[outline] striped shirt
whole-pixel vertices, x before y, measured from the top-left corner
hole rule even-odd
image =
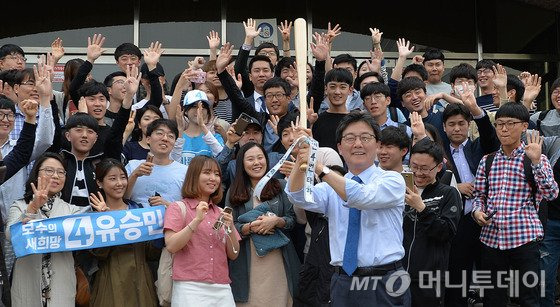
[[[538,207],[542,199],[553,200],[558,194],[558,186],[554,180],[552,168],[546,156],[542,155],[539,163],[531,166],[537,186],[537,192],[535,197],[537,204],[533,204],[531,188],[525,177],[523,163],[525,152],[525,144],[521,143],[512,153],[511,156],[507,156],[501,148],[496,154],[488,178],[488,192],[486,192],[486,185],[485,166],[487,155],[481,160],[476,174],[473,211],[482,211],[488,214],[494,211],[498,212],[493,216],[491,225],[482,227],[480,238],[481,242],[492,248],[503,250],[515,248],[530,242],[543,236],[543,228],[538,216]]]
[[[217,117],[223,120],[224,120],[230,124],[233,123],[232,114],[232,104],[231,100],[227,99],[225,100],[219,100],[219,101],[214,108],[214,112]]]

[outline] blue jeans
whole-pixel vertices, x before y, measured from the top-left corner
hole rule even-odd
[[[557,271],[560,258],[560,220],[548,219],[546,227],[546,234],[544,239],[540,245],[540,250],[541,254],[540,263],[541,269],[545,271],[545,297],[540,299],[540,305],[546,307],[554,307]]]

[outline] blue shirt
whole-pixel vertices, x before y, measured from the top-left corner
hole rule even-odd
[[[461,181],[463,183],[474,183],[475,178],[470,169],[468,162],[464,153],[464,147],[468,140],[465,140],[456,150],[450,143],[450,151],[452,154],[452,159],[453,159]],[[472,198],[465,200],[464,207],[464,214],[469,214],[472,210]]]
[[[183,148],[181,160],[181,164],[188,165],[192,159],[196,156],[200,155],[204,155],[212,157],[214,156],[210,147],[205,142],[203,139],[203,135],[202,132],[199,136],[191,137],[184,133],[183,132],[183,137],[185,141]],[[215,133],[214,136],[223,147],[224,142],[220,134]]]
[[[363,102],[360,96],[360,92],[354,89],[352,93],[352,94],[347,97],[346,105],[347,111],[351,111],[357,109],[363,110],[364,108]],[[322,113],[328,109],[329,107],[328,99],[325,97],[320,106],[318,114]]]
[[[314,203],[305,202],[303,189],[296,192],[290,192],[288,183],[285,190],[290,200],[294,205],[310,211],[325,214],[328,218],[331,265],[338,266],[342,265],[345,244],[348,226],[349,206],[361,210],[361,217],[360,234],[358,246],[358,267],[375,266],[391,263],[402,259],[405,254],[403,246],[403,218],[405,187],[405,183],[401,174],[393,171],[385,171],[373,165],[358,175],[365,184],[360,184],[350,178],[356,175],[349,172],[345,175],[347,202],[343,201],[333,188],[326,183],[319,183],[312,188]]]

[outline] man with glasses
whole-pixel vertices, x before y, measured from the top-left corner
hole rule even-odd
[[[403,260],[405,268],[411,276],[411,293],[413,306],[443,306],[445,285],[441,282],[446,273],[452,239],[455,235],[462,210],[462,202],[459,194],[456,189],[437,181],[437,173],[443,168],[443,152],[439,145],[425,137],[411,148],[410,168],[414,176],[414,189],[407,188],[405,199],[406,204],[403,223],[405,256]],[[429,274],[419,272],[430,272]]]
[[[530,117],[531,121],[537,126],[537,130],[546,137],[547,136],[560,136],[560,77],[552,83],[550,90],[551,94],[550,99],[554,108],[549,110],[537,112]]]
[[[266,105],[266,110],[256,109],[249,98],[244,98],[241,91],[237,86],[231,75],[225,69],[230,61],[231,55],[232,47],[228,42],[222,48],[219,56],[216,61],[216,67],[220,81],[232,103],[232,110],[233,118],[236,119],[241,113],[245,113],[257,120],[264,129],[264,136],[263,145],[266,151],[270,152],[273,146],[279,139],[275,126],[282,118],[288,114],[290,101],[291,87],[288,82],[278,77],[271,78],[264,83],[262,87],[263,98]],[[298,114],[299,110],[293,110],[292,114]],[[263,63],[270,60],[266,59]]]
[[[322,182],[312,187],[313,203],[304,200],[304,189],[305,173],[300,171],[301,163],[308,163],[310,156],[309,146],[305,144],[300,149],[294,166],[285,189],[291,202],[298,207],[325,215],[328,219],[331,262],[335,269],[331,282],[331,306],[410,306],[410,297],[407,281],[411,281],[402,267],[402,259],[405,253],[402,243],[403,233],[402,229],[405,187],[404,178],[396,172],[380,170],[374,163],[378,145],[379,129],[370,114],[354,111],[346,115],[338,127],[336,133],[337,146],[348,167],[348,174],[341,176],[318,162],[315,171]],[[361,282],[366,288],[355,286]]]
[[[543,238],[543,227],[538,217],[539,205],[542,200],[552,200],[558,196],[558,186],[554,179],[552,168],[546,156],[542,154],[543,140],[536,131],[527,134],[527,143],[522,142],[521,135],[528,128],[529,112],[523,104],[510,102],[501,106],[496,113],[495,128],[501,147],[493,157],[490,169],[486,170],[488,155],[482,159],[476,173],[474,197],[472,216],[478,224],[482,226],[480,239],[483,244],[482,259],[482,269],[491,271],[491,288],[484,290],[484,306],[506,306],[508,293],[506,288],[497,286],[507,284],[508,271],[512,270],[519,278],[515,285],[519,287],[519,302],[521,306],[539,306],[540,288],[540,270],[539,263],[540,255],[538,242]],[[531,170],[535,180],[531,185],[525,175],[526,166]]]
[[[111,126],[113,122],[116,118],[119,110],[122,105],[122,102],[126,93],[126,90],[124,86],[126,79],[126,73],[121,71],[117,71],[110,74],[105,78],[103,82],[107,89],[109,96],[109,105],[106,110],[104,120],[107,125]]]
[[[497,111],[497,107],[494,104],[493,95],[495,88],[493,80],[495,76],[493,69],[496,65],[495,61],[483,59],[476,64],[477,83],[481,90],[482,94],[481,96],[477,97],[477,103],[481,108],[487,112],[493,112]]]
[[[25,54],[22,48],[16,45],[12,44],[4,44],[0,49],[0,71],[8,70],[13,69],[21,70],[25,68],[26,63],[27,59],[26,60]]]

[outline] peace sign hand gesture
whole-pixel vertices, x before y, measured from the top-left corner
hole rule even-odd
[[[105,201],[102,194],[98,190],[97,195],[97,197],[94,193],[90,193],[90,199],[91,205],[96,211],[101,212],[107,211],[110,210]]]
[[[527,157],[531,160],[533,165],[540,163],[542,150],[542,146],[544,138],[540,136],[538,130],[527,131],[527,144],[525,147],[525,153]]]

